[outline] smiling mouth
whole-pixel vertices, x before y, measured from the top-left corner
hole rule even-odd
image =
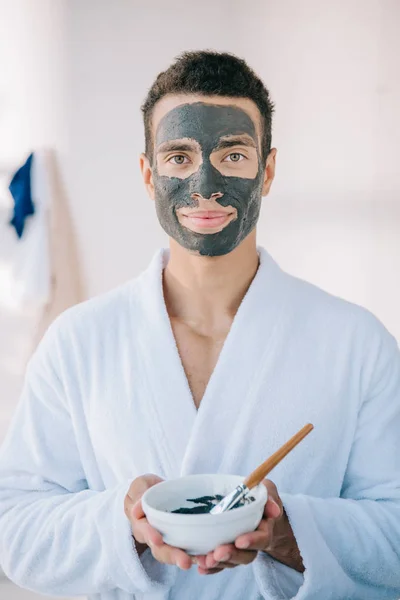
[[[237,217],[237,211],[232,207],[227,207],[227,210],[223,211],[219,210],[187,211],[179,213],[178,218],[182,225],[194,232],[207,233],[215,233],[221,230]]]

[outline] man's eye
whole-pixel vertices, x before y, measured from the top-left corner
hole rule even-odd
[[[230,153],[224,160],[224,161],[233,162],[239,162],[246,158],[243,154],[239,153]]]
[[[190,161],[188,159],[188,158],[183,155],[173,155],[168,161],[168,162],[172,162],[172,164],[180,165],[185,164]]]

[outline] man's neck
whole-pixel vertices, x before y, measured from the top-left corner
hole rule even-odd
[[[203,325],[205,329],[218,327],[218,323],[221,317],[229,317],[233,318],[257,271],[259,262],[254,233],[247,237],[234,251],[226,255],[217,257],[206,257],[192,254],[172,240],[170,244],[170,258],[163,277],[164,293],[168,312],[171,318],[175,318],[187,323]]]

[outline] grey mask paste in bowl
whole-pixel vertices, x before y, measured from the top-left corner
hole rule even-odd
[[[187,502],[194,503],[196,506],[188,507],[182,507],[171,511],[172,513],[185,514],[202,514],[209,513],[216,504],[220,502],[223,498],[223,496],[218,494],[214,496],[204,496],[197,498],[191,499],[187,499]],[[251,496],[244,498],[237,503],[232,509],[237,508],[254,501],[256,499]]]

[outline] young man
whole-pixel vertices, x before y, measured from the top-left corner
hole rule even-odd
[[[400,360],[396,341],[371,314],[282,272],[265,250],[256,247],[256,228],[262,197],[268,194],[274,175],[276,150],[271,148],[271,119],[273,108],[266,88],[244,62],[227,54],[199,52],[185,54],[157,79],[143,105],[147,153],[140,158],[145,185],[155,204],[159,220],[170,239],[170,250],[158,252],[145,274],[112,292],[69,310],[51,326],[28,368],[23,396],[0,456],[0,560],[6,574],[19,585],[47,594],[88,596],[94,600],[162,599],[183,600],[249,599],[368,600],[398,599],[400,593]],[[167,546],[146,520],[139,500],[146,489],[159,481],[193,473],[212,472],[248,474],[309,420],[316,428],[274,471],[274,483],[265,481],[270,494],[259,529],[194,560],[181,550]]]

